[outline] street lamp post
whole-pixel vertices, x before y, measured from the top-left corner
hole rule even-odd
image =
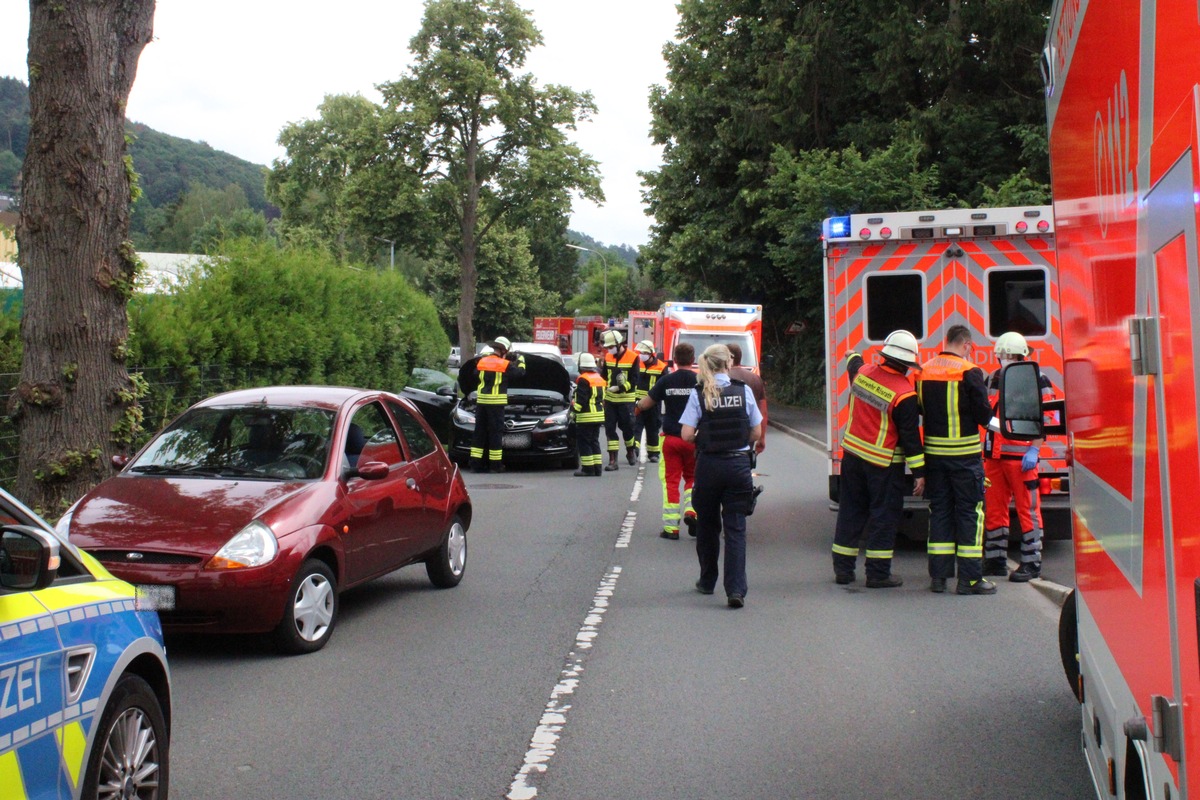
[[[607,261],[604,253],[588,248],[568,243],[566,247],[578,250],[592,253],[600,259],[603,269],[603,280],[604,286],[602,314],[607,320]]]
[[[375,236],[374,238],[380,241],[388,243],[390,248],[390,270],[394,272],[394,247],[395,241],[390,239],[382,238],[384,237]]]

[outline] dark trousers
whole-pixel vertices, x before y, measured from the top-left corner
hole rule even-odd
[[[698,453],[693,491],[693,505],[697,515],[697,552],[700,568],[700,584],[706,588],[714,588],[719,574],[718,565],[723,528],[725,541],[724,572],[724,587],[727,595],[745,596],[747,592],[746,561],[746,525],[744,512],[753,492],[750,458],[748,451],[729,454],[714,454]]]
[[[581,467],[594,467],[598,470],[602,463],[600,440],[600,431],[602,423],[597,422],[593,423],[576,423],[576,436],[579,459]]]
[[[635,443],[633,435],[633,402],[620,403],[604,402],[606,436],[608,440],[607,450],[611,453],[617,453],[623,443],[625,447],[633,447]],[[617,433],[619,429],[623,438],[617,439]]]
[[[843,457],[839,487],[838,510],[833,549],[833,564],[835,573],[851,573],[855,571],[861,540],[866,539],[865,571],[868,578],[883,579],[890,575],[895,540],[903,512],[905,485],[904,464],[893,464],[885,468],[870,463],[847,451]]]
[[[499,465],[502,459],[502,445],[504,426],[504,414],[505,406],[500,404],[476,404],[476,419],[471,451],[471,458],[478,466]]]
[[[657,405],[634,416],[633,425],[633,440],[640,441],[643,431],[646,435],[646,449],[649,454],[660,454],[662,448],[660,440],[661,422],[661,413]]]
[[[984,532],[984,476],[981,456],[961,457],[930,456],[926,453],[926,480],[925,493],[930,509],[928,547],[929,574],[933,578],[948,578],[954,576],[956,564],[959,580],[972,582],[981,579]]]

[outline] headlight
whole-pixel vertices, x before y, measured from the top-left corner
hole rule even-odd
[[[476,421],[475,414],[465,410],[461,405],[455,408],[453,413],[454,421],[466,425],[474,425]]]
[[[550,415],[542,419],[538,426],[542,427],[546,427],[565,426],[568,422],[568,409],[560,412]]]
[[[271,562],[278,553],[278,542],[273,532],[266,524],[256,520],[249,524],[227,542],[204,566],[209,569],[236,569],[261,566]]]

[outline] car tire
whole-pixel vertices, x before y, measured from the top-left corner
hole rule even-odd
[[[288,596],[284,617],[276,631],[277,644],[283,652],[291,654],[302,654],[314,652],[325,646],[331,636],[336,623],[339,606],[336,578],[328,565],[316,558],[305,561],[293,580]]]
[[[127,673],[120,677],[101,716],[93,749],[89,757],[83,783],[82,798],[123,797],[129,788],[134,788],[136,798],[167,798],[169,787],[169,738],[162,707],[150,685],[138,675]]]
[[[441,543],[433,555],[425,562],[428,576],[432,584],[438,588],[453,588],[460,583],[465,573],[467,554],[467,542],[466,531],[460,519],[457,515],[452,518]]]

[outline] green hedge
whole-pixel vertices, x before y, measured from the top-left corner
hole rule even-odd
[[[338,265],[332,257],[318,250],[279,249],[274,244],[244,241],[230,244],[168,294],[139,295],[130,302],[129,370],[142,373],[149,389],[143,399],[144,429],[134,442],[139,445],[190,404],[216,393],[239,388],[284,384],[342,385],[400,391],[414,367],[442,367],[450,346],[431,299],[413,289],[400,274]],[[19,338],[17,313],[0,313],[0,370],[14,380],[19,369]],[[16,443],[7,417],[0,424],[0,480],[7,484],[15,474]],[[12,387],[0,387],[0,400],[8,393]]]

